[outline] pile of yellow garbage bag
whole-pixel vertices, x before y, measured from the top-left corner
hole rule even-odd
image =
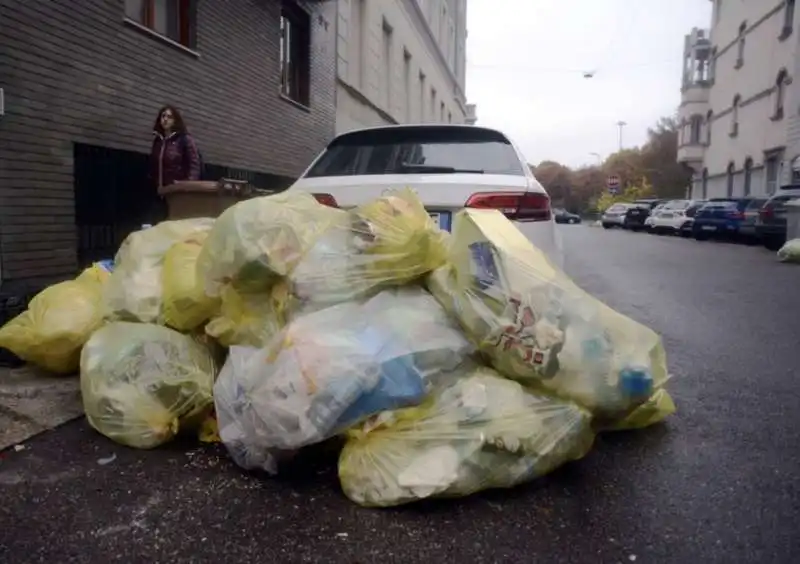
[[[239,202],[218,217],[169,221],[133,233],[122,243],[110,270],[96,264],[74,280],[51,286],[32,300],[28,310],[0,329],[0,345],[27,361],[63,375],[79,371],[84,406],[89,425],[112,440],[136,448],[154,448],[184,433],[223,444],[236,465],[276,475],[300,450],[335,437],[344,439],[338,471],[344,493],[358,505],[386,507],[428,498],[464,496],[490,488],[505,488],[530,481],[588,453],[597,432],[639,428],[659,422],[676,410],[665,386],[669,379],[662,342],[652,330],[616,312],[580,289],[497,210],[464,210],[454,217],[452,234],[438,229],[413,191],[402,188],[348,210],[325,206],[312,195],[291,191]]]

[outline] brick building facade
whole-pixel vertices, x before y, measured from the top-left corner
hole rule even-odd
[[[102,239],[109,252],[136,223],[136,211],[154,196],[154,188],[146,183],[146,167],[156,113],[164,103],[179,107],[209,169],[220,175],[246,178],[265,188],[284,187],[296,177],[335,133],[335,2],[275,0],[31,0],[0,0],[0,83],[4,96],[4,113],[0,118],[0,252],[3,288],[39,285],[72,276],[89,255],[81,252],[96,239]]]

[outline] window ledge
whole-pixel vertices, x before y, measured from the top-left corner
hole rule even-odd
[[[285,102],[299,109],[309,113],[311,112],[311,108],[308,106],[295,100],[281,92],[279,94],[279,98]]]
[[[139,23],[134,20],[128,18],[124,18],[123,23],[127,26],[135,30],[187,54],[195,58],[200,58],[200,52],[185,46]]]
[[[792,35],[793,31],[793,27],[788,25],[783,27],[781,32],[778,38],[780,42],[781,41],[784,41]]]

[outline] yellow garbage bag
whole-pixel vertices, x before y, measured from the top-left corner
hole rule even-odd
[[[417,195],[410,188],[394,191],[351,210],[347,222],[336,223],[324,232],[304,258],[290,274],[294,294],[307,311],[321,306],[367,297],[387,287],[402,285],[418,279],[445,263],[447,236],[432,220]]]
[[[119,443],[136,448],[152,448],[167,442],[181,431],[198,430],[213,406],[212,390],[217,369],[212,352],[195,338],[158,325],[126,322],[111,322],[95,332],[84,348],[81,357],[81,388],[83,404],[88,422],[100,433]]]
[[[547,474],[566,462],[582,458],[589,450],[594,440],[589,413],[573,403],[524,389],[520,384],[503,378],[492,369],[467,363],[448,378],[441,379],[425,405],[379,414],[371,420],[347,433],[348,440],[339,458],[339,478],[346,497],[361,505],[387,507],[433,497],[463,497],[486,489],[511,487]]]
[[[346,212],[320,204],[312,195],[302,192],[290,191],[274,195],[250,199],[236,204],[223,212],[217,220],[203,247],[197,262],[198,275],[202,281],[207,295],[216,297],[220,295],[224,286],[231,284],[241,292],[260,292],[266,290],[281,277],[289,273],[328,226],[347,217]]]
[[[654,393],[647,401],[637,407],[628,415],[624,419],[612,424],[608,428],[603,428],[602,422],[599,426],[600,429],[609,431],[641,429],[662,421],[677,410],[674,401],[669,393],[666,389],[662,388]]]
[[[219,300],[206,295],[202,284],[196,275],[197,259],[209,232],[200,232],[172,245],[165,255],[162,271],[162,320],[164,324],[180,331],[190,331],[198,327],[211,318],[219,308]]]
[[[781,262],[800,263],[800,238],[796,239],[792,239],[786,242],[776,254]]]
[[[162,222],[152,227],[131,233],[123,242],[115,257],[115,268],[105,288],[106,316],[111,319],[154,323],[159,321],[162,308],[162,269],[166,253],[175,243],[211,229],[214,219],[204,218]]]
[[[580,403],[599,418],[611,421],[623,419],[660,389],[668,380],[665,352],[660,337],[650,329],[613,310],[578,287],[497,210],[463,210],[455,219],[450,250],[450,264],[434,272],[427,280],[429,289],[458,320],[471,340],[502,375]]]
[[[230,285],[222,287],[219,312],[208,323],[205,328],[206,334],[215,339],[223,346],[228,347],[237,345],[258,347],[265,346],[287,323],[287,311],[291,302],[287,283],[283,280],[264,292],[240,292]]]
[[[103,286],[110,274],[100,266],[95,265],[85,270],[77,279],[59,283],[45,289],[32,299],[27,310],[10,321],[0,329],[0,347],[8,349],[18,357],[41,368],[57,374],[73,374],[78,370],[81,350],[94,331],[101,326],[103,320],[101,302]]]

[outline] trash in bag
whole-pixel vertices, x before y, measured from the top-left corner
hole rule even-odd
[[[115,267],[107,285],[104,297],[107,309],[106,315],[112,319],[153,323],[158,322],[162,307],[162,271],[165,255],[174,244],[195,235],[209,230],[213,224],[213,220],[208,218],[200,218],[163,222],[149,228],[131,233],[123,242],[115,258]]]
[[[428,401],[421,406],[380,414],[347,433],[348,440],[339,458],[339,477],[345,495],[359,505],[384,507],[398,505],[427,498],[467,496],[486,489],[511,487],[544,475],[569,461],[581,458],[590,450],[594,437],[590,423],[591,415],[574,403],[524,389],[519,383],[503,378],[492,369],[467,362],[457,370],[444,376],[436,383]]]
[[[287,310],[291,302],[287,283],[281,280],[268,290],[260,292],[240,292],[230,285],[224,286],[221,291],[219,312],[209,322],[205,328],[206,333],[225,347],[238,346],[264,347],[285,327],[287,320]]]
[[[428,288],[460,322],[468,336],[501,374],[529,385],[539,386],[552,393],[578,402],[600,418],[619,421],[647,400],[668,381],[665,353],[660,337],[650,329],[613,310],[578,287],[497,210],[465,210],[456,215],[450,250],[450,264],[434,272],[428,279]]]
[[[347,221],[347,212],[320,204],[311,194],[291,191],[242,201],[224,211],[216,221],[198,259],[198,275],[204,284],[206,295],[219,296],[224,286],[231,284],[240,292],[258,292],[266,290],[280,278],[287,275],[311,247],[321,233],[334,223]]]
[[[293,292],[307,312],[328,305],[367,297],[386,287],[402,285],[418,279],[443,264],[446,259],[447,234],[436,226],[416,194],[411,189],[403,189],[388,194],[355,208],[349,212],[349,221],[337,223],[322,233],[303,259],[289,275],[292,282]]]
[[[377,295],[373,303],[345,303],[302,316],[292,322],[264,349],[232,347],[214,390],[220,436],[236,463],[247,469],[261,469],[274,474],[278,471],[278,463],[302,447],[320,442],[343,431],[352,425],[380,411],[418,404],[424,399],[431,380],[436,374],[434,362],[441,362],[443,370],[458,365],[473,349],[432,297],[428,309],[404,316],[411,323],[400,330],[387,321],[414,304],[410,291]],[[417,288],[416,292],[426,295],[425,289]]]
[[[164,324],[180,331],[189,331],[198,327],[211,318],[219,307],[219,300],[206,296],[204,287],[196,275],[196,263],[204,242],[208,234],[207,230],[193,235],[172,245],[164,256],[162,271],[162,320]]]
[[[136,448],[152,448],[167,442],[183,430],[197,430],[213,407],[212,391],[216,368],[212,352],[197,339],[159,325],[122,322],[111,322],[95,332],[84,348],[81,357],[81,392],[87,420],[98,432],[119,443]]]
[[[800,263],[800,238],[792,239],[786,242],[776,254],[781,262]]]
[[[110,275],[100,264],[85,269],[76,279],[59,283],[46,288],[31,300],[26,311],[15,317],[0,329],[0,347],[8,349],[18,357],[41,368],[57,374],[73,374],[78,370],[81,350],[92,334],[103,323],[103,310],[101,302],[103,287]]]

